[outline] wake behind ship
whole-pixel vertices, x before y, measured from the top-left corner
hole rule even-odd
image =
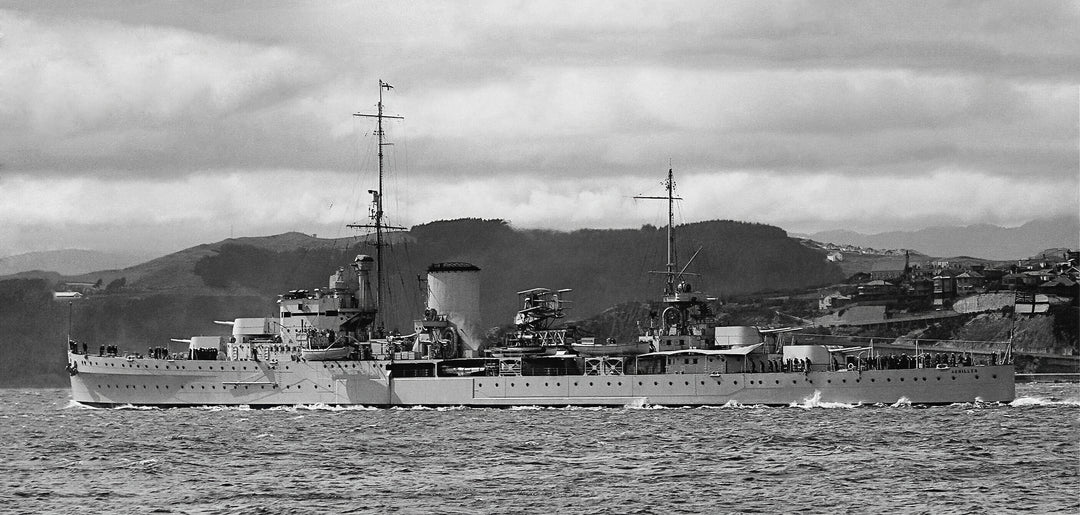
[[[988,358],[975,363],[970,356],[936,354],[873,356],[873,350],[783,342],[776,331],[716,325],[708,297],[694,290],[676,261],[673,210],[674,175],[668,170],[666,197],[669,206],[668,247],[662,312],[636,340],[620,342],[581,338],[555,323],[563,317],[568,290],[531,289],[520,292],[522,307],[513,320],[517,329],[498,344],[485,344],[479,305],[480,268],[464,262],[436,263],[427,268],[427,307],[406,336],[387,336],[380,323],[382,231],[386,228],[382,208],[382,91],[390,87],[381,81],[378,109],[379,187],[373,193],[372,223],[361,226],[376,230],[376,257],[361,255],[330,274],[326,289],[294,290],[280,295],[276,317],[239,318],[221,323],[232,328],[230,336],[196,336],[181,340],[189,348],[176,355],[159,346],[146,355],[124,354],[112,345],[91,356],[69,341],[68,365],[74,401],[93,406],[140,405],[169,406],[236,405],[259,407],[283,405],[450,406],[559,406],[726,405],[788,405],[810,401],[855,404],[1009,402],[1015,397],[1013,365]]]

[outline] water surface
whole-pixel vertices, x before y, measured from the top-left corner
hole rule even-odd
[[[960,404],[936,407],[824,405],[812,402],[792,407],[751,407],[599,409],[387,409],[308,407],[256,410],[238,408],[94,409],[71,403],[67,389],[0,390],[0,437],[7,449],[0,463],[0,511],[16,513],[627,513],[883,513],[1000,513],[1007,512],[1080,513],[1080,386],[1073,384],[1028,384],[1017,386],[1018,399],[1010,404]]]

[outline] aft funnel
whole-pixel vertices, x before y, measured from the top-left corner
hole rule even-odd
[[[427,307],[445,316],[447,320],[454,324],[460,334],[463,349],[467,352],[478,353],[482,344],[482,330],[480,310],[480,291],[479,274],[480,268],[469,263],[457,262],[431,264],[428,268],[427,283],[428,292]]]

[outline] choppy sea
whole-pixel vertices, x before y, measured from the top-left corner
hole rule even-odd
[[[67,389],[0,389],[0,513],[167,513],[190,514],[247,513],[816,513],[1080,513],[1080,384],[1018,384],[1016,401],[1009,404],[854,406],[813,403],[787,407],[543,409],[384,409],[309,407],[261,410],[236,408],[92,409],[70,402]]]

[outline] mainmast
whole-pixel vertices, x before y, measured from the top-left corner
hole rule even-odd
[[[370,214],[372,224],[348,224],[347,227],[358,228],[371,228],[375,229],[376,240],[375,244],[376,250],[376,290],[375,294],[376,312],[376,333],[380,335],[384,334],[385,328],[385,319],[382,308],[383,292],[383,275],[384,271],[382,251],[385,245],[383,241],[383,229],[405,229],[401,227],[384,225],[383,195],[384,161],[383,147],[393,143],[383,143],[384,133],[382,122],[384,118],[397,119],[403,119],[402,116],[384,115],[383,96],[383,90],[393,90],[393,86],[379,79],[379,101],[377,105],[377,114],[354,113],[353,116],[374,118],[378,119],[376,132],[378,149],[378,189],[367,191],[374,197]]]
[[[669,168],[668,174],[665,184],[667,194],[665,197],[655,196],[635,196],[634,199],[656,199],[668,201],[667,251],[667,258],[666,269],[664,273],[666,276],[665,295],[670,296],[675,294],[676,277],[680,275],[678,271],[677,264],[674,222],[674,201],[683,199],[674,196],[674,189],[675,183],[673,177],[673,169]]]

